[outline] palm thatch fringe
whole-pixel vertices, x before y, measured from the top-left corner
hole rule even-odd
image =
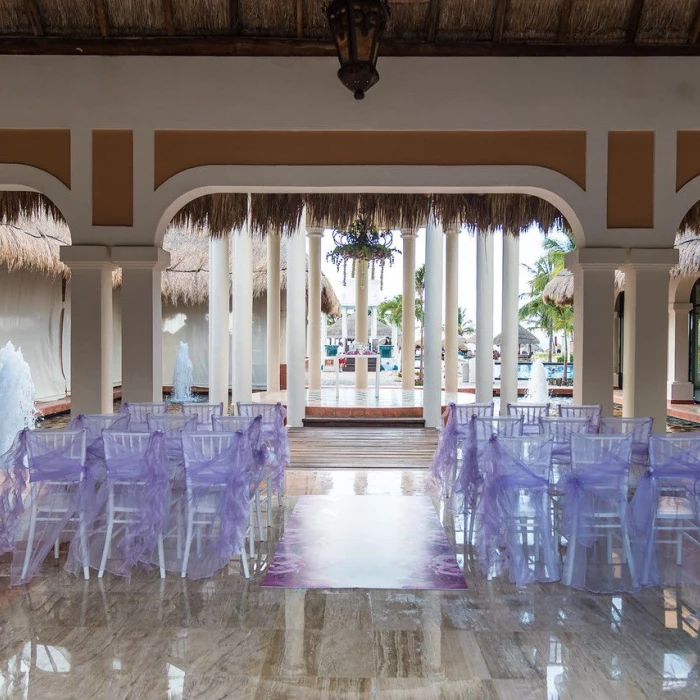
[[[48,197],[32,191],[0,191],[0,222],[12,224],[34,217],[51,219],[56,222],[63,222],[64,218],[60,211]]]
[[[573,305],[574,299],[574,274],[564,267],[545,287],[542,294],[543,301],[548,304],[552,304],[563,307]],[[625,276],[621,270],[615,270],[615,289],[616,293],[624,290]]]
[[[195,229],[207,229],[213,236],[220,236],[235,230],[240,229],[246,224],[248,216],[248,195],[243,193],[221,193],[217,194],[205,195],[192,200],[176,213],[171,223],[176,226]]]
[[[671,277],[700,277],[700,238],[693,235],[685,235],[679,234],[676,240],[676,246],[679,251],[679,262],[671,271]]]
[[[296,231],[300,223],[304,205],[303,195],[299,193],[289,194],[251,194],[251,225],[253,233],[263,236],[269,233],[287,234]]]

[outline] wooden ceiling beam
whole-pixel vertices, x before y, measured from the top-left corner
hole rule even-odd
[[[107,11],[105,3],[105,0],[94,0],[94,5],[101,36],[105,38],[110,35],[110,31]]]
[[[497,0],[497,2],[494,13],[493,43],[501,43],[503,39],[504,30],[508,4],[508,0]]]
[[[43,36],[44,33],[39,6],[37,0],[25,0],[25,8],[27,16],[33,32],[35,36]]]
[[[572,0],[563,0],[559,20],[557,35],[557,42],[563,43],[566,39],[569,33],[570,18],[572,6]]]
[[[235,36],[239,34],[240,30],[240,0],[229,0],[229,30],[231,35]]]
[[[435,41],[438,31],[440,8],[440,0],[430,0],[427,17],[428,19],[427,25],[426,40],[430,43]]]
[[[105,39],[93,36],[78,38],[52,37],[0,37],[0,55],[145,55],[216,56],[336,56],[336,49],[332,42],[325,40],[261,37],[237,37],[233,40],[227,36],[191,37],[179,35],[175,37],[110,37]],[[657,45],[653,44],[608,44],[564,45],[556,43],[529,44],[510,42],[495,44],[491,41],[471,42],[442,42],[429,44],[424,41],[395,41],[384,39],[381,45],[380,56],[438,56],[447,57],[502,56],[578,57],[593,56],[700,56],[700,44]]]
[[[162,0],[162,8],[165,26],[168,36],[175,36],[177,32],[174,19],[174,15],[173,0]]]
[[[303,0],[296,0],[296,24],[297,38],[304,38],[304,9]]]
[[[626,43],[631,44],[635,43],[638,30],[645,2],[645,0],[634,0],[631,8],[626,30]]]
[[[694,11],[690,34],[690,42],[693,44],[698,44],[700,41],[700,0],[698,0]]]

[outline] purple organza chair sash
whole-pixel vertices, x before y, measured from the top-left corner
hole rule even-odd
[[[291,464],[291,447],[285,423],[287,412],[281,403],[277,403],[273,409],[273,421],[269,420],[269,414],[263,416],[261,429],[263,437],[269,442],[271,449],[268,462],[271,470],[271,483],[273,490],[278,493],[283,489],[285,469]]]
[[[577,445],[573,446],[575,468],[561,475],[559,484],[562,494],[562,532],[569,542],[564,565],[564,583],[573,587],[594,592],[636,592],[640,588],[631,549],[631,520],[628,505],[628,484],[631,437],[620,436],[615,449],[599,448],[592,462],[578,461],[576,457]],[[612,552],[611,528],[618,531],[623,553],[619,557]],[[578,440],[586,440],[586,436],[576,436]],[[591,435],[590,440],[598,439]]]
[[[191,551],[187,568],[187,577],[195,579],[212,576],[226,565],[242,548],[247,528],[250,498],[250,466],[253,459],[249,437],[240,432],[232,435],[232,440],[228,446],[211,459],[202,458],[193,447],[192,436],[184,435],[185,469],[189,505],[196,513],[198,501],[213,493],[219,497],[216,515],[219,521],[218,533],[199,551]]]
[[[440,483],[446,484],[453,479],[457,465],[458,440],[467,438],[469,433],[469,427],[472,423],[473,415],[466,424],[459,422],[457,408],[455,403],[451,403],[442,415],[446,421],[441,429],[438,441],[438,445],[431,464],[431,477]]]
[[[484,573],[498,575],[509,568],[511,580],[519,587],[535,581],[547,582],[559,580],[560,574],[550,519],[549,483],[548,477],[552,445],[551,439],[531,438],[534,449],[528,457],[529,465],[505,449],[497,437],[492,437],[484,448],[484,482],[478,509],[478,524],[476,544]],[[533,553],[539,552],[545,564],[535,560],[531,566],[530,547]],[[523,520],[527,520],[525,541],[522,532]],[[541,474],[534,470],[534,465],[541,466]],[[528,530],[532,532],[532,544],[529,543]]]
[[[130,417],[128,412],[107,415],[103,414],[96,414],[92,415],[80,414],[72,419],[69,424],[68,429],[77,429],[84,428],[87,432],[87,470],[96,470],[95,478],[99,479],[104,476],[104,442],[102,436],[102,430],[126,431],[129,427]]]
[[[29,429],[24,429],[18,433],[10,449],[0,457],[0,466],[3,480],[0,489],[0,555],[14,550],[16,529],[24,511],[23,497],[26,492],[29,476],[25,461],[27,448],[26,442]]]

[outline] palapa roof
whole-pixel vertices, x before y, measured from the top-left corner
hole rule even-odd
[[[15,224],[0,224],[0,265],[10,270],[31,270],[50,277],[69,277],[69,268],[59,260],[59,249],[61,245],[71,245],[70,233],[67,226],[50,218],[25,217],[20,216]],[[170,227],[165,235],[164,248],[171,253],[171,263],[162,276],[162,295],[164,300],[174,305],[179,303],[193,305],[206,303],[208,296],[209,268],[209,250],[207,233],[201,229],[189,230],[182,227]],[[265,295],[267,287],[266,244],[259,238],[253,242],[253,296],[257,297]],[[328,279],[322,274],[322,311],[327,314],[340,314],[340,303]],[[281,270],[280,283],[282,291],[286,289],[286,242],[281,242]],[[115,270],[113,277],[115,286],[121,285],[121,270]]]
[[[539,345],[539,339],[530,331],[519,324],[518,327],[518,345]],[[502,343],[502,334],[498,334],[493,341],[493,345],[500,346]]]
[[[545,287],[542,295],[544,303],[560,306],[572,306],[574,298],[574,277],[572,272],[564,267]],[[615,270],[615,293],[619,292],[624,289],[625,275],[621,270]]]
[[[324,0],[0,0],[0,51],[16,53],[75,53],[79,47],[83,54],[202,55],[335,55],[323,12]],[[696,54],[700,23],[695,0],[496,0],[389,0],[391,15],[380,53],[386,55],[563,55]]]
[[[328,338],[338,339],[343,338],[342,331],[342,319],[338,319],[333,323],[327,326],[326,333]],[[377,324],[378,338],[392,337],[392,328],[383,322],[378,320]],[[348,338],[355,338],[355,324],[356,318],[354,313],[348,314],[347,323]],[[368,323],[368,330],[371,330],[371,324]]]

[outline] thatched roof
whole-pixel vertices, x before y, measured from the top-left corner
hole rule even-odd
[[[333,323],[327,326],[326,332],[327,338],[338,339],[343,338],[342,331],[342,319],[338,319]],[[392,327],[378,320],[377,326],[378,338],[392,337]],[[355,338],[355,324],[356,318],[354,313],[348,314],[347,323],[348,338]],[[368,331],[371,330],[371,324],[368,323]]]
[[[70,232],[65,224],[49,218],[19,217],[16,224],[0,224],[0,265],[10,270],[32,270],[51,277],[68,277],[70,270],[59,260],[59,249],[61,245],[71,245]],[[170,227],[165,235],[164,248],[171,253],[171,264],[162,276],[162,293],[164,300],[174,304],[182,303],[191,305],[205,303],[208,298],[209,262],[208,236],[205,231],[198,229],[194,230],[181,227]],[[258,298],[266,293],[267,279],[266,244],[258,238],[253,244],[253,295]],[[340,303],[328,279],[322,274],[322,311],[327,314],[340,314]],[[281,290],[286,289],[286,242],[281,243]],[[116,270],[113,276],[115,287],[121,284],[121,270]]]
[[[572,272],[564,268],[546,285],[543,291],[543,299],[545,303],[560,306],[572,306],[574,298],[574,277]],[[616,269],[615,276],[615,291],[618,292],[624,289],[625,274],[621,271]]]
[[[119,54],[250,55],[332,55],[333,48],[323,11],[325,3],[318,0],[168,0],[0,0],[0,35],[14,52],[67,53],[79,45],[85,53]],[[479,55],[532,53],[549,55],[630,53],[649,47],[690,47],[694,41],[696,0],[574,0],[439,0],[390,0],[391,15],[381,53],[399,55]]]
[[[518,327],[518,345],[539,345],[539,339],[530,331],[519,324]],[[500,346],[502,343],[502,334],[498,334],[493,341],[493,345]]]

